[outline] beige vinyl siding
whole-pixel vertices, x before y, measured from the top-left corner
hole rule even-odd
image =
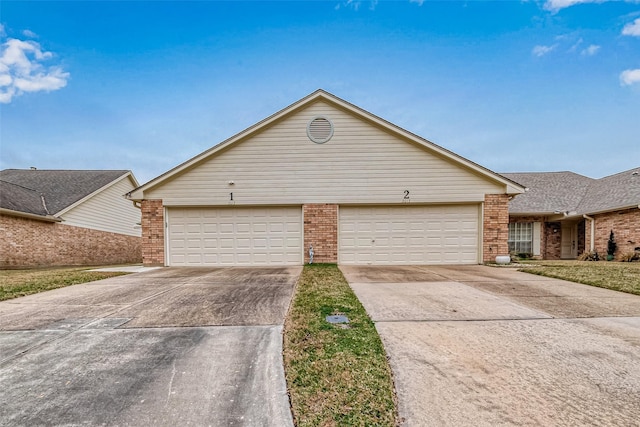
[[[419,203],[468,202],[482,202],[486,193],[505,193],[504,185],[499,184],[438,156],[415,143],[404,140],[323,101],[319,101],[223,151],[204,161],[164,184],[144,192],[147,199],[163,199],[165,206],[229,205],[232,191],[235,205],[269,204],[346,203],[392,204],[405,202],[405,190],[409,191],[409,201]],[[327,117],[334,125],[334,136],[325,144],[317,144],[309,140],[306,131],[309,120],[319,116]]]
[[[86,200],[62,215],[65,224],[80,227],[134,236],[141,236],[141,229],[139,224],[141,220],[141,211],[133,205],[131,201],[125,199],[123,195],[134,188],[130,179],[126,177]]]

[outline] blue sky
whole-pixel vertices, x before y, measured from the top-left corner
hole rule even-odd
[[[398,1],[124,2],[76,1],[18,2],[2,0],[0,14],[0,168],[81,169],[131,169],[143,183],[320,88],[327,91],[497,172],[569,170],[597,178],[640,166],[640,1]]]

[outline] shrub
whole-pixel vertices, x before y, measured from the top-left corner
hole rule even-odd
[[[513,252],[510,252],[511,259],[514,261],[527,260],[531,259],[533,255],[531,253],[527,253],[519,252],[511,251]]]
[[[632,252],[628,252],[620,255],[619,260],[622,262],[627,262],[640,261],[640,251],[636,251]]]
[[[609,238],[607,244],[607,254],[611,256],[615,255],[615,253],[617,249],[617,244],[615,241],[614,233],[611,229]]]
[[[584,251],[578,258],[579,261],[599,261],[600,259],[599,255],[598,255],[597,251]]]

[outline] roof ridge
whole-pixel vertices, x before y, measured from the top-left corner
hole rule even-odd
[[[632,168],[631,169],[619,172],[596,179],[597,180],[599,181],[604,179],[619,175],[629,173],[634,174],[632,173],[636,172],[640,173],[640,166]]]

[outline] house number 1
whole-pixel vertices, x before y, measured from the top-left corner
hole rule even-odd
[[[235,200],[233,198],[233,192],[231,192],[230,195],[230,201],[231,201]]]

